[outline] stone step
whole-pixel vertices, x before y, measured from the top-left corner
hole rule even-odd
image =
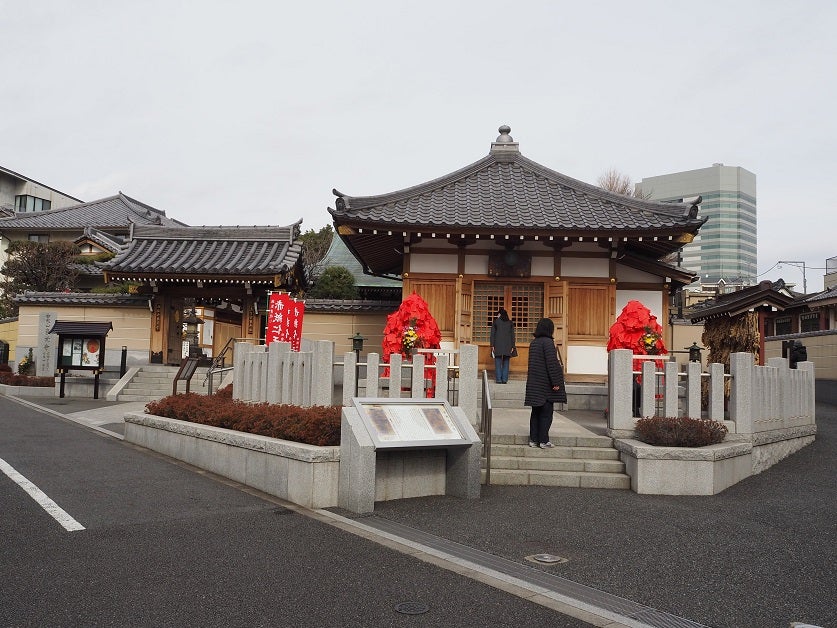
[[[619,452],[611,447],[589,447],[567,446],[557,446],[548,449],[532,448],[527,445],[505,445],[492,443],[492,457],[551,458],[576,459],[607,460],[619,460]]]
[[[545,458],[492,456],[491,461],[492,472],[496,469],[512,469],[536,471],[583,471],[588,472],[624,474],[625,466],[623,462],[616,460],[552,458]]]
[[[591,435],[585,436],[557,436],[551,438],[551,442],[557,446],[580,447],[612,447],[613,441],[609,436]],[[496,434],[492,436],[492,445],[528,445],[528,437],[519,435],[508,435]]]
[[[570,471],[531,470],[499,469],[491,468],[491,485],[502,485],[525,486],[529,485],[570,487],[581,488],[630,489],[632,479],[626,474]],[[485,470],[482,470],[482,481],[485,482]]]

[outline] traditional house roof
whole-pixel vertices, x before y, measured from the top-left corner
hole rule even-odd
[[[794,297],[786,287],[784,281],[780,279],[775,282],[765,280],[756,285],[703,301],[689,308],[684,314],[684,318],[690,319],[692,323],[723,317],[733,317],[761,307],[768,307],[781,311],[792,305],[795,301]]]
[[[120,193],[114,196],[64,208],[45,211],[20,214],[0,221],[0,232],[43,230],[41,231],[76,231],[91,227],[108,231],[116,229],[124,232],[133,224],[151,224],[183,227],[184,223],[166,217],[164,212]]]
[[[376,276],[365,273],[364,269],[355,256],[351,253],[343,240],[335,235],[332,239],[329,249],[323,259],[322,264],[323,268],[334,266],[341,266],[350,271],[354,277],[356,286],[363,296],[379,295],[398,291],[398,300],[400,304],[400,293],[403,284],[400,279]]]
[[[87,243],[91,244],[105,252],[109,252],[114,254],[118,253],[125,241],[125,237],[115,236],[95,228],[91,227],[85,227],[84,232],[81,236],[75,239],[75,244],[80,245]]]
[[[392,300],[351,300],[329,299],[305,299],[306,312],[333,313],[340,312],[344,313],[357,312],[391,312],[397,309],[401,302],[400,297]]]
[[[837,304],[837,286],[833,286],[823,291],[815,294],[803,300],[805,304],[811,307],[819,307]]]
[[[130,306],[148,308],[149,297],[145,295],[101,293],[59,292],[42,292],[28,291],[16,296],[15,300],[18,304],[37,305],[82,305],[86,306],[121,307]]]
[[[697,216],[700,196],[689,203],[675,204],[640,199],[610,192],[559,173],[524,157],[511,137],[509,127],[503,126],[489,155],[470,165],[437,179],[398,191],[378,196],[356,197],[336,191],[335,209],[330,209],[337,232],[365,266],[365,271],[377,274],[401,274],[401,252],[406,238],[440,237],[465,243],[480,238],[509,238],[513,241],[536,239],[554,247],[572,241],[595,241],[621,254],[628,252],[653,261],[679,249],[692,240],[706,220]]]
[[[287,227],[271,226],[233,227],[226,226],[181,228],[157,226],[136,226],[116,257],[103,265],[106,281],[117,280],[140,281],[145,280],[182,281],[207,281],[215,283],[271,283],[275,286],[299,262],[302,244],[298,241],[300,221]]]

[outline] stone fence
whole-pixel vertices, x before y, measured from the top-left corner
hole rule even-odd
[[[814,366],[812,362],[800,362],[797,369],[790,369],[785,358],[770,358],[767,366],[755,365],[752,353],[731,354],[730,374],[725,376],[722,364],[710,364],[707,373],[701,373],[700,363],[689,363],[685,372],[679,372],[677,363],[667,362],[657,371],[654,357],[632,355],[630,350],[618,349],[609,353],[608,430],[631,478],[631,488],[638,493],[669,494],[715,494],[751,475],[759,473],[813,441],[816,435]],[[662,447],[645,444],[633,438],[635,422],[632,400],[637,375],[641,375],[640,416],[684,416],[722,421],[730,431],[723,443],[702,447]],[[705,412],[702,407],[702,378],[708,378],[708,401]],[[641,373],[633,372],[633,361],[644,358]],[[725,378],[729,378],[729,401],[725,401]],[[685,391],[681,405],[681,388]]]
[[[664,362],[662,370],[657,370],[654,357],[633,355],[630,350],[619,349],[609,352],[609,400],[608,427],[613,436],[631,436],[635,420],[632,403],[637,373],[633,371],[633,360],[644,359],[640,375],[643,382],[655,382],[654,386],[641,386],[640,416],[685,416],[724,421],[732,434],[748,434],[815,424],[814,365],[810,362],[801,362],[796,369],[789,369],[787,359],[771,358],[766,366],[755,365],[751,353],[736,353],[731,355],[730,375],[725,375],[722,364],[710,364],[707,373],[702,372],[699,363],[689,362],[684,373],[675,362]],[[702,408],[701,383],[704,378],[708,379],[709,400],[704,413]],[[729,378],[729,401],[724,400],[724,379]],[[681,390],[685,393],[681,405]]]
[[[233,381],[233,397],[244,401],[299,405],[305,407],[315,405],[334,405],[335,396],[343,406],[350,406],[352,397],[379,397],[448,398],[452,405],[461,407],[472,423],[477,424],[478,374],[478,351],[475,345],[462,345],[457,353],[439,351],[434,365],[425,366],[425,354],[415,354],[410,361],[405,361],[400,354],[391,354],[389,363],[384,363],[378,353],[367,353],[365,362],[358,363],[356,353],[345,353],[342,362],[335,362],[333,341],[303,341],[300,352],[291,351],[290,343],[274,342],[270,346],[235,343],[236,364]],[[449,364],[449,355],[458,357],[458,364]],[[452,390],[456,393],[452,400],[449,394]]]

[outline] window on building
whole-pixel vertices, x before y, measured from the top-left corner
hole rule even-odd
[[[764,323],[764,332],[766,337],[774,336],[775,335],[774,325],[774,321],[771,319],[766,319]]]
[[[476,282],[474,286],[472,342],[489,343],[491,325],[500,307],[505,308],[514,323],[516,336],[518,343],[528,342],[539,319],[543,317],[543,306],[544,300],[542,284],[525,284],[515,285]]]
[[[815,311],[810,313],[804,313],[800,315],[800,332],[806,332],[819,331],[819,314]]]
[[[29,234],[28,237],[29,241],[35,242],[44,243],[44,244],[49,243],[49,234]]]
[[[788,334],[792,333],[792,318],[788,316],[786,317],[777,318],[775,322],[775,327],[776,335],[781,335]]]
[[[15,198],[15,212],[32,212],[45,211],[49,210],[51,206],[51,201],[29,195],[17,195]]]

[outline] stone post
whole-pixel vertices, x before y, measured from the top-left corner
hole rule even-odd
[[[751,353],[738,352],[730,355],[731,391],[729,405],[730,420],[736,424],[736,433],[743,434],[753,434],[753,423],[752,408],[753,404],[752,391],[752,383],[754,364],[754,359]]]
[[[400,398],[401,394],[402,368],[402,362],[403,358],[401,354],[391,354],[390,359],[389,398]]]
[[[701,362],[687,362],[686,401],[686,416],[690,418],[694,418],[698,419],[702,417],[701,408]]]
[[[366,381],[365,394],[366,397],[380,397],[380,357],[378,353],[368,353],[366,357],[366,372],[365,383]]]
[[[657,415],[656,402],[656,365],[654,361],[650,360],[643,360],[641,370],[642,374],[641,399],[640,410],[641,417],[650,417]]]
[[[478,391],[481,382],[478,371],[478,346],[469,344],[461,344],[459,348],[459,388],[458,403],[473,426],[479,424],[477,411]]]
[[[312,352],[311,387],[311,404],[317,406],[327,406],[332,405],[332,400],[334,384],[333,366],[334,358],[334,341],[318,340],[313,343]]]
[[[425,387],[425,374],[424,372],[425,358],[423,354],[415,354],[412,358],[411,398],[426,398]]]
[[[355,397],[356,377],[356,368],[357,360],[354,352],[348,352],[344,354],[343,392],[343,396],[342,405],[344,408],[352,405],[352,398]]]
[[[442,354],[437,356],[435,368],[436,375],[434,395],[434,398],[439,399],[446,399],[448,390],[449,379],[448,378],[448,354]]]
[[[708,409],[709,419],[721,422],[725,420],[724,395],[724,364],[716,363],[709,364],[709,392]]]
[[[609,352],[608,357],[608,435],[619,437],[632,435],[635,425],[632,408],[633,383],[632,368],[632,351],[627,349],[614,349]]]
[[[679,415],[678,374],[678,366],[676,362],[666,361],[664,364],[664,416],[669,417],[676,417]]]

